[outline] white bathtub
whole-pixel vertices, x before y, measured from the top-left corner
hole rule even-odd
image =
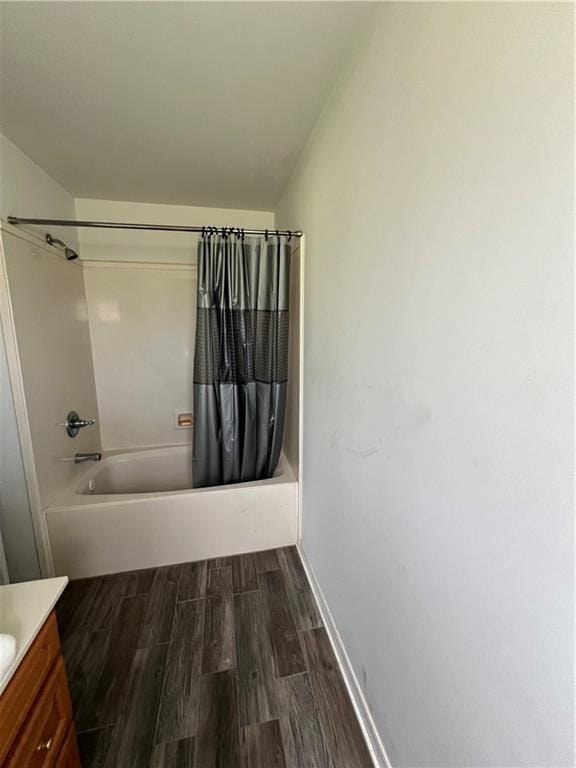
[[[298,498],[297,485],[290,466],[282,455],[274,477],[267,480],[201,489],[192,489],[191,449],[188,445],[114,453],[89,466],[81,479],[45,510],[55,574],[77,578],[229,555],[294,544],[297,536]]]

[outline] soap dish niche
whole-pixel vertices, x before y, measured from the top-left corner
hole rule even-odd
[[[193,424],[193,417],[192,413],[188,411],[182,412],[174,412],[174,425],[175,429],[187,429],[192,428]]]

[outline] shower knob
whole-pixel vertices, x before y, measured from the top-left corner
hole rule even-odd
[[[87,426],[91,426],[95,424],[95,419],[84,420],[79,417],[78,413],[72,410],[68,413],[66,421],[64,425],[69,436],[74,437],[78,434],[79,430]]]

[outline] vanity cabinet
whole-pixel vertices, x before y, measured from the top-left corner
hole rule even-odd
[[[80,768],[70,697],[55,615],[53,610],[37,635],[0,698],[0,768]]]

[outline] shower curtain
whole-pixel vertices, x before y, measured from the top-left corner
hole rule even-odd
[[[198,292],[194,380],[193,487],[201,487],[257,480],[272,476],[280,456],[286,400],[288,353],[288,318],[290,246],[283,237],[245,238],[236,234],[207,234],[198,243]]]

